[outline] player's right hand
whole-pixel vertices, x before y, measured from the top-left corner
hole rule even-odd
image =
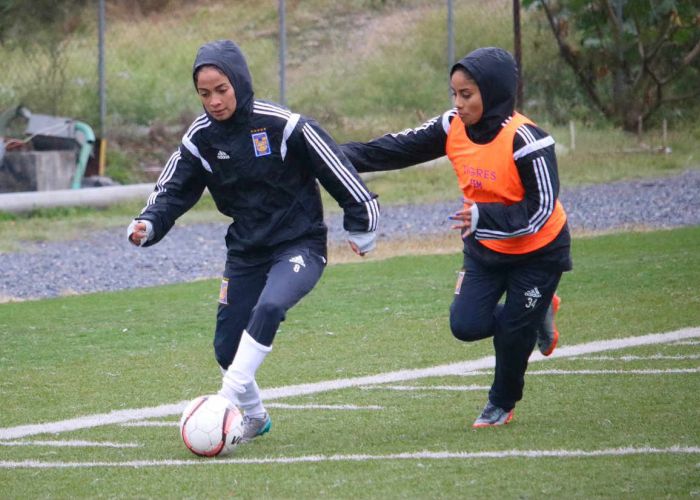
[[[127,236],[129,240],[133,245],[140,246],[144,245],[151,237],[153,232],[152,224],[150,221],[142,220],[133,220],[127,228]]]

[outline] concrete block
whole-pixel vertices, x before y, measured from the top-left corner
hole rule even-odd
[[[32,151],[30,152],[6,152],[0,166],[0,192],[47,191],[65,189],[69,189],[77,167],[77,151]]]

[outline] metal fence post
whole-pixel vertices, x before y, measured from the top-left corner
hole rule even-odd
[[[448,75],[454,63],[455,54],[454,39],[454,19],[453,10],[454,12],[453,0],[447,0],[447,57],[448,69],[447,67]],[[453,106],[451,89],[448,82],[448,87],[449,107]]]
[[[98,64],[99,108],[99,137],[105,138],[106,126],[106,93],[105,70],[105,0],[99,0],[98,7]]]
[[[523,89],[524,73],[522,63],[521,23],[520,16],[520,0],[513,0],[513,22],[514,44],[514,57],[516,62],[518,73],[515,104],[516,108],[522,111],[523,109]]]
[[[279,0],[278,6],[279,26],[279,84],[280,102],[282,105],[286,105],[286,76],[285,72],[286,64],[286,17],[285,0]]]

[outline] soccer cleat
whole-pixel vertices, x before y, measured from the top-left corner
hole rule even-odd
[[[241,444],[249,442],[253,439],[270,431],[272,423],[269,414],[265,413],[262,417],[250,417],[244,414],[243,421],[243,434],[240,442]]]
[[[552,354],[557,345],[559,337],[559,333],[554,321],[554,318],[560,307],[561,299],[555,294],[547,311],[542,326],[538,329],[537,336],[537,344],[540,351],[544,356],[548,356]]]
[[[481,414],[475,421],[472,426],[474,428],[479,428],[497,426],[501,426],[507,424],[512,420],[514,413],[514,409],[507,411],[495,405],[488,401]]]

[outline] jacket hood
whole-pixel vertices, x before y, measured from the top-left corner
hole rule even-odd
[[[207,111],[207,115],[213,123],[219,123],[225,125],[243,123],[247,121],[252,111],[254,99],[254,94],[251,75],[244,55],[240,48],[233,42],[229,40],[219,40],[205,44],[199,48],[193,66],[193,80],[196,88],[196,74],[198,69],[205,65],[212,65],[217,67],[227,76],[234,88],[237,103],[235,112],[232,117],[223,122],[217,122]]]
[[[479,87],[483,103],[483,115],[479,122],[467,127],[469,135],[475,142],[480,143],[490,142],[500,131],[502,123],[514,113],[515,98],[518,74],[516,63],[510,53],[503,49],[494,47],[487,47],[474,50],[453,66],[450,75],[459,69],[465,69],[471,76]]]

